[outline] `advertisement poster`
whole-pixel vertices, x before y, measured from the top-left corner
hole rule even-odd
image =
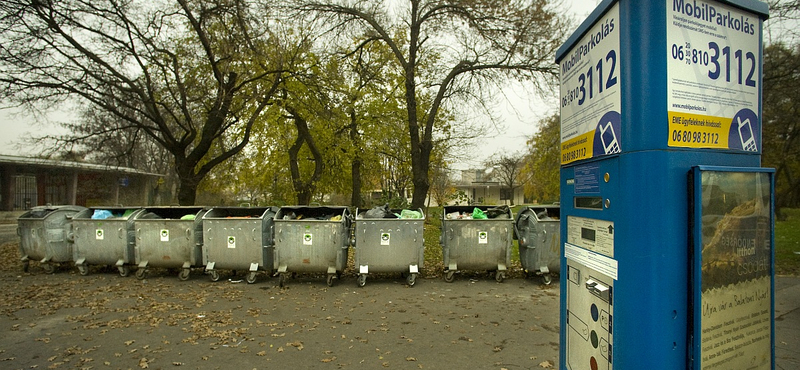
[[[620,46],[619,3],[612,6],[604,16],[599,18],[587,34],[568,51],[560,63],[561,165],[575,161],[621,152],[620,131],[621,94],[620,89],[621,63],[619,57]]]
[[[667,108],[669,120],[668,145],[672,147],[702,148],[760,152],[761,119],[758,115],[761,89],[761,21],[758,16],[716,1],[690,0],[667,0]]]
[[[757,172],[700,171],[700,218],[696,232],[700,232],[699,264],[699,285],[695,278],[695,303],[695,369],[771,369],[772,319],[772,260],[771,177],[769,173]]]

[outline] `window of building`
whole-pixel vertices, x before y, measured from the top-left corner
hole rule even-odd
[[[48,204],[68,204],[67,198],[67,183],[68,179],[67,176],[61,175],[49,175],[45,187],[45,202]]]
[[[14,194],[14,210],[28,210],[37,205],[37,195],[36,176],[27,175],[14,176],[15,191]]]

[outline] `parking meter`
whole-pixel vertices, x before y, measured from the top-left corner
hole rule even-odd
[[[560,369],[774,369],[773,246],[773,170],[761,168],[762,23],[768,17],[768,5],[759,1],[668,0],[660,1],[604,0],[556,53],[560,71],[561,154],[561,266]]]

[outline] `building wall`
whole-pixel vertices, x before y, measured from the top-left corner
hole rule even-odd
[[[24,210],[36,206],[49,204],[58,205],[71,204],[84,206],[117,205],[150,205],[152,188],[156,178],[152,176],[123,174],[110,172],[91,172],[68,169],[48,168],[40,168],[32,166],[2,165],[0,169],[0,211]]]

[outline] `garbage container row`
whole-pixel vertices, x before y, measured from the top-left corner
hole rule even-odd
[[[387,206],[356,210],[354,215],[344,206],[224,207],[107,207],[45,206],[34,208],[17,219],[23,268],[27,270],[30,259],[40,260],[48,274],[54,271],[53,264],[74,262],[81,275],[88,275],[90,265],[116,266],[121,276],[128,276],[134,266],[137,279],[144,279],[150,267],[180,269],[179,280],[188,280],[192,268],[202,267],[212,281],[220,280],[220,270],[247,271],[247,283],[254,283],[259,273],[277,274],[282,288],[291,274],[304,273],[326,274],[329,287],[342,274],[348,263],[349,246],[355,249],[354,266],[358,275],[358,286],[364,286],[369,273],[404,273],[408,285],[413,286],[424,263],[424,245],[423,238],[425,215],[422,210],[391,209]],[[526,272],[543,276],[545,283],[551,283],[550,273],[559,273],[559,206],[524,207],[515,220],[508,206],[447,206],[443,208],[440,243],[442,247],[446,282],[452,282],[458,270],[494,270],[496,281],[503,282],[510,262],[511,239],[518,239],[521,264]]]

